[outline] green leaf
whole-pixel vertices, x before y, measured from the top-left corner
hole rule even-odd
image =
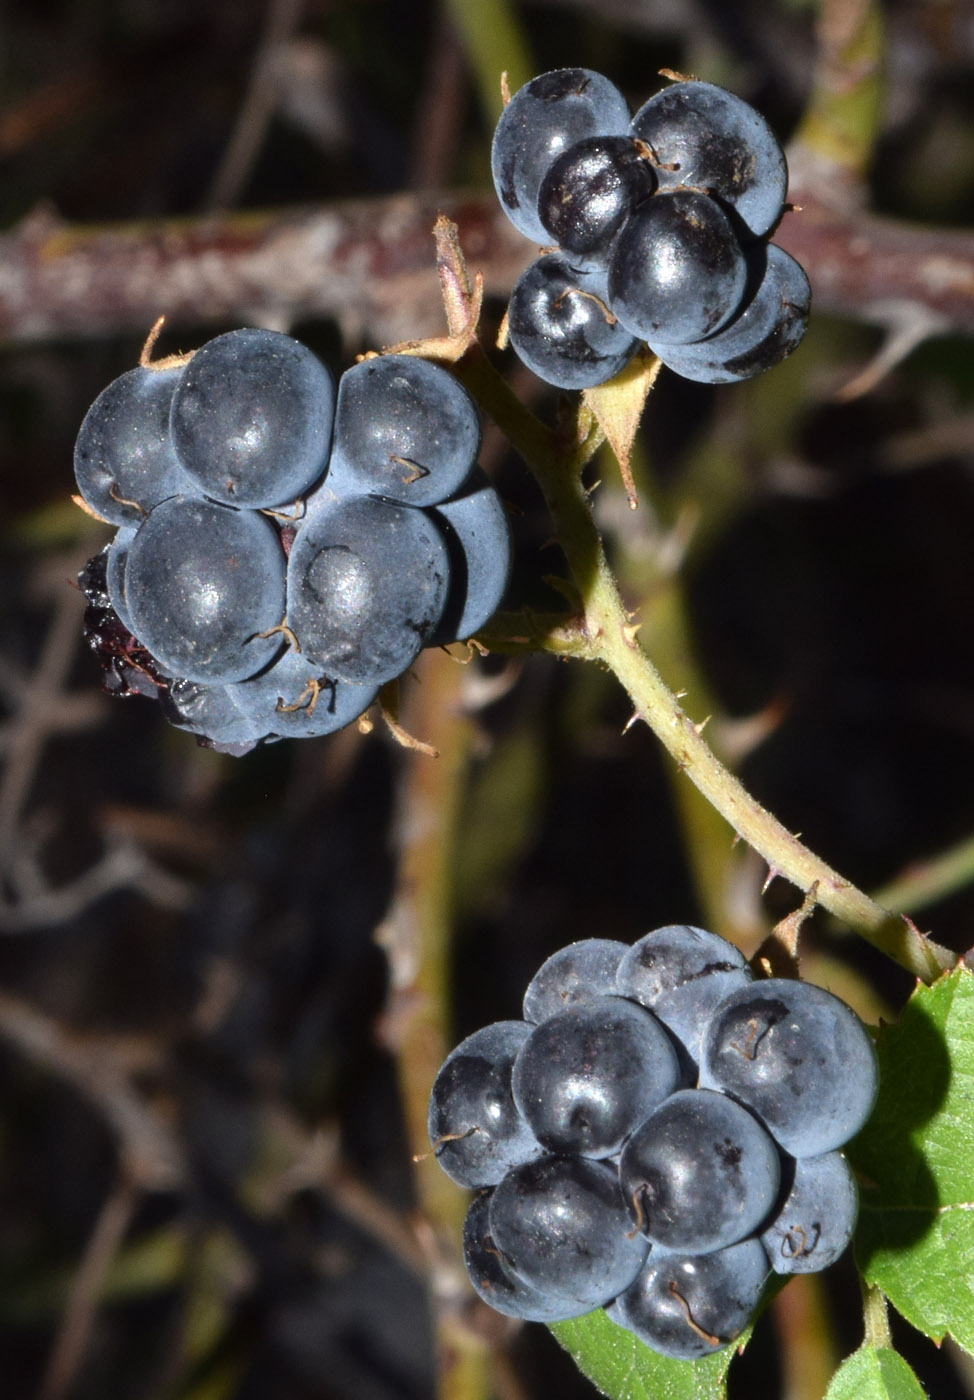
[[[878,1286],[907,1320],[938,1343],[948,1331],[967,1351],[974,1351],[974,1292],[970,1283],[974,1265],[974,974],[960,969],[915,992],[897,1025],[883,1029],[877,1047],[880,1065],[880,1090],[877,1105],[867,1126],[850,1147],[850,1156],[864,1179],[855,1248],[866,1281]]]
[[[924,1392],[911,1369],[898,1353],[888,1348],[875,1348],[866,1344],[844,1362],[835,1373],[824,1400],[926,1400]]]
[[[600,1310],[579,1319],[552,1325],[551,1330],[558,1340],[571,1354],[582,1372],[605,1394],[615,1400],[725,1400],[727,1370],[736,1348],[729,1346],[707,1358],[693,1362],[675,1360],[657,1355],[628,1332],[614,1323]]]

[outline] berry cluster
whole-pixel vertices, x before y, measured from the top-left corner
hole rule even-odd
[[[798,346],[807,325],[810,289],[801,265],[768,239],[783,211],[787,185],[786,157],[765,119],[746,102],[718,86],[695,80],[678,81],[656,94],[631,118],[624,96],[602,74],[571,67],[538,76],[514,94],[503,111],[492,142],[492,170],[499,199],[516,228],[537,243],[559,246],[533,263],[514,286],[508,317],[509,338],[521,359],[543,380],[565,390],[589,387],[611,379],[627,364],[642,340],[674,372],[701,383],[722,383],[746,379],[779,363]]]
[[[495,612],[507,583],[511,548],[503,506],[476,461],[481,429],[473,400],[448,372],[424,360],[401,355],[367,358],[342,375],[336,396],[333,378],[306,347],[279,332],[243,328],[217,337],[175,366],[143,365],[124,374],[101,392],[84,419],[75,448],[75,472],[82,499],[93,513],[119,527],[113,541],[82,570],[87,636],[107,669],[109,689],[156,695],[171,721],[225,752],[243,753],[265,739],[322,735],[347,725],[369,708],[382,684],[404,673],[422,648],[472,636]]]
[[[466,1038],[447,1058],[431,1089],[427,1129],[439,1162],[453,1181],[480,1190],[466,1216],[462,1250],[474,1290],[495,1309],[509,1316],[547,1322],[577,1317],[598,1307],[657,1352],[686,1360],[704,1356],[737,1337],[752,1318],[769,1275],[823,1270],[846,1249],[859,1204],[855,1180],[839,1148],[866,1122],[875,1097],[878,1076],[871,1041],[856,1015],[835,996],[809,983],[777,979],[755,981],[739,950],[712,932],[675,924],[649,933],[633,945],[592,938],[565,947],[546,961],[526,989],[522,1021],[499,1021]]]

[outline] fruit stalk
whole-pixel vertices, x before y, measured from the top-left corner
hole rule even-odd
[[[738,834],[764,858],[772,874],[782,876],[805,892],[817,883],[817,902],[896,962],[924,981],[931,982],[954,963],[953,954],[920,934],[914,926],[877,903],[808,848],[750,794],[737,777],[720,762],[703,736],[703,726],[690,718],[638,642],[638,627],[626,610],[610,569],[580,473],[598,445],[598,437],[587,436],[573,449],[529,415],[477,346],[457,366],[458,374],[531,467],[544,494],[583,609],[584,621],[570,653],[607,666],[616,676],[633,701],[634,715],[650,726],[681,769]]]

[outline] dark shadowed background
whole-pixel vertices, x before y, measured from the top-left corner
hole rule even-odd
[[[164,354],[241,324],[273,325],[308,343],[338,375],[361,351],[442,329],[430,231],[438,207],[456,216],[471,265],[486,272],[485,343],[491,344],[514,276],[534,251],[503,223],[489,184],[489,143],[505,67],[513,85],[550,68],[584,63],[609,75],[636,106],[658,88],[664,65],[727,85],[763,110],[791,151],[799,213],[786,214],[779,237],[807,263],[816,300],[807,341],[788,363],[755,383],[714,390],[661,374],[633,458],[642,505],[630,514],[611,457],[600,458],[595,508],[626,596],[667,679],[759,798],[821,855],[873,893],[908,875],[894,902],[961,954],[974,936],[974,345],[974,12],[965,0],[890,0],[874,13],[858,0],[443,0],[7,0],[0,22],[0,1389],[13,1400],[516,1400],[595,1393],[541,1326],[514,1329],[475,1302],[456,1266],[460,1195],[413,1164],[423,1100],[443,1049],[486,1021],[519,1015],[522,988],[547,953],[581,936],[632,939],[666,921],[708,922],[751,952],[800,897],[739,848],[672,769],[610,675],[553,658],[456,660],[427,653],[403,687],[403,723],[441,758],[404,751],[384,729],[270,746],[241,759],[212,754],[166,724],[153,702],[103,696],[72,579],[110,533],[71,505],[73,440],[88,404],[134,362],[153,319],[165,313]],[[818,1400],[836,1360],[859,1343],[857,1282],[848,1261],[826,1278],[797,1281],[770,1310],[732,1380],[732,1396]],[[565,571],[537,487],[491,428],[481,458],[510,508],[517,560],[506,606],[555,609],[562,601],[544,577]],[[804,932],[804,970],[846,996],[869,1020],[896,1014],[912,979],[820,916]],[[949,1345],[938,1353],[903,1326],[895,1338],[938,1400],[974,1396],[974,1372]],[[842,148],[802,116],[850,93],[862,105]],[[550,419],[555,397],[502,351],[495,354],[523,398]]]

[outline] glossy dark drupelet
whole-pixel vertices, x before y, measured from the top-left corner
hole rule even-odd
[[[500,201],[512,223],[528,238],[542,245],[549,241],[547,232],[539,217],[538,202],[542,181],[557,157],[567,148],[590,136],[625,135],[630,119],[628,104],[612,83],[600,74],[586,68],[564,68],[538,76],[516,92],[505,106],[494,133],[491,155],[492,178]]]
[[[202,493],[225,504],[258,508],[286,504],[305,494],[326,469],[335,409],[335,389],[331,375],[310,350],[292,338],[276,331],[245,328],[216,337],[196,351],[182,372],[172,400],[171,431],[173,445],[182,466]]]
[[[538,205],[539,216],[548,234],[573,263],[590,259],[597,266],[604,265],[614,237],[637,205],[652,194],[656,187],[656,178],[646,145],[628,136],[593,136],[570,147],[553,163],[542,183]]]
[[[445,541],[430,516],[425,512],[372,496],[352,495],[322,502],[299,528],[288,558],[286,620],[305,656],[331,676],[361,685],[380,684],[402,674],[431,638],[444,610],[449,582],[449,563]]]
[[[774,367],[790,355],[800,344],[807,328],[811,302],[809,282],[800,264],[782,249],[772,244],[749,252],[749,263],[760,264],[761,271],[753,292],[746,296],[736,315],[719,331],[694,344],[678,345],[660,343],[649,345],[666,366],[682,376],[697,382],[716,384],[740,382]]]
[[[610,1164],[569,1156],[545,1156],[509,1172],[493,1192],[489,1212],[490,1233],[509,1266],[520,1276],[550,1297],[575,1305],[600,1306],[630,1285],[645,1259],[649,1245],[643,1236],[632,1233],[615,1170]]]
[[[645,1266],[633,1283],[607,1310],[608,1316],[661,1355],[690,1361],[709,1354],[736,1339],[753,1317],[768,1276],[767,1258],[758,1239],[750,1238],[703,1256],[652,1249]]]
[[[774,1208],[780,1181],[780,1157],[774,1141],[753,1115],[725,1095],[698,1088],[674,1093],[643,1122],[624,1147],[619,1164],[620,1185],[635,1224],[654,1243],[670,1249],[704,1254],[741,1240],[761,1226]]]
[[[614,245],[609,263],[608,302],[622,325],[642,340],[680,345],[699,340],[717,330],[736,313],[746,290],[747,268],[741,244],[726,214],[710,196],[683,188],[661,192],[641,205],[626,223]]]
[[[430,1094],[427,1125],[429,1138],[441,1166],[454,1181],[469,1188],[496,1185],[509,1169],[538,1157],[543,1149],[519,1112],[512,1094],[511,1076],[515,1058],[530,1036],[531,1028],[519,1021],[500,1021],[477,1031],[456,1047],[439,1070]]]
[[[246,678],[270,662],[283,643],[279,635],[261,636],[279,625],[284,615],[285,558],[276,531],[265,517],[193,498],[176,496],[155,507],[129,545],[124,574],[125,600],[135,634],[169,675],[205,682],[231,682]]]
[[[780,217],[787,191],[788,175],[784,152],[764,117],[740,97],[714,84],[692,80],[665,87],[641,107],[632,120],[631,131],[651,148],[661,188],[687,186],[703,189],[730,209],[748,236],[758,238],[769,233]]]
[[[575,268],[560,252],[543,256],[529,266],[515,284],[508,310],[509,339],[522,361],[544,381],[564,390],[591,387],[615,376],[628,363],[639,344],[635,335],[624,327],[608,305],[607,281],[604,272]]]
[[[700,1085],[731,1095],[754,1111],[785,1150],[797,1157],[818,1155],[842,1146],[866,1123],[877,1093],[876,1057],[870,1040],[856,1014],[833,994],[809,983],[770,978],[732,993],[716,1010],[702,1043]]]
[[[534,1133],[548,1151],[602,1158],[615,1154],[632,1131],[680,1085],[680,1071],[677,1054],[666,1031],[649,1011],[623,998],[607,996],[562,1011],[535,1028],[517,1056],[512,1081],[515,1102]]]

